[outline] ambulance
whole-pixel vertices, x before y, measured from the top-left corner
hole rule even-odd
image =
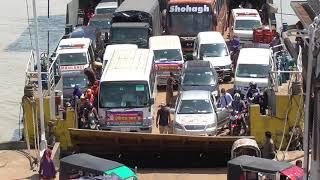
[[[257,10],[255,9],[246,9],[241,8],[237,9],[232,9],[232,11],[229,28],[230,26],[230,37],[232,37],[235,35],[239,37],[242,44],[251,43],[252,43],[253,39],[253,29],[258,28],[262,26],[261,18]]]
[[[94,53],[94,49],[93,49],[91,40],[88,38],[71,38],[69,39],[62,39],[59,44],[56,51],[56,55],[57,61],[60,65],[61,71],[78,70],[82,70],[86,68],[91,67],[93,63],[95,60]]]

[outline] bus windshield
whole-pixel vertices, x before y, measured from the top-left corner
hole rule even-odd
[[[149,105],[150,99],[150,95],[147,82],[136,82],[132,81],[128,82],[129,81],[124,81],[122,82],[102,82],[100,86],[99,104],[100,108],[134,108],[145,107]]]
[[[213,27],[212,20],[212,14],[210,13],[170,13],[169,18],[169,25],[168,29],[170,34],[179,35],[195,35],[203,31],[208,31],[212,30],[212,25]]]

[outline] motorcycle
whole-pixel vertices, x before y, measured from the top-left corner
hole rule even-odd
[[[229,124],[230,134],[232,136],[239,136],[241,132],[242,126],[242,122],[241,122],[243,117],[242,116],[242,112],[234,111],[230,114],[229,120],[230,118],[230,126]]]
[[[83,115],[81,119],[82,123],[82,128],[87,129],[95,130],[99,130],[100,129],[100,125],[98,119],[97,120],[94,114],[93,109],[92,110],[88,110],[86,107],[84,111],[85,113],[82,114],[87,114],[87,118]]]

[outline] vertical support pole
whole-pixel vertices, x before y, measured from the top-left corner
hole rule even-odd
[[[40,155],[41,157],[44,151],[47,147],[47,143],[45,135],[44,115],[44,111],[43,106],[44,108],[43,101],[42,83],[41,68],[40,55],[39,48],[39,44],[38,25],[37,11],[36,8],[37,8],[36,4],[36,0],[33,0],[33,11],[35,30],[35,42],[36,52],[35,50],[36,56],[37,65],[38,79],[38,93],[40,105],[40,130],[41,134],[40,151]]]

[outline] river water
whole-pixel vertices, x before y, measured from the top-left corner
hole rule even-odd
[[[0,142],[9,141],[14,141],[19,139],[19,119],[22,115],[22,111],[20,107],[21,99],[23,92],[25,77],[25,70],[30,50],[35,46],[31,46],[29,29],[27,29],[33,25],[31,20],[29,27],[28,20],[26,0],[10,0],[0,7],[0,89],[1,93],[0,102]],[[59,39],[63,33],[64,29],[65,19],[66,5],[69,0],[50,0],[50,14],[51,16],[49,21],[50,37],[50,49],[52,50],[57,44]],[[48,28],[47,9],[47,1],[43,0],[37,0],[39,21],[40,49],[47,51],[47,32]],[[289,4],[290,0],[274,0],[274,2],[278,7],[280,13],[280,2],[282,1],[283,13],[288,15],[283,15],[283,22],[290,24],[296,23],[298,19],[293,15],[289,14],[294,14]],[[27,0],[30,18],[32,18],[32,0]],[[277,13],[277,20],[279,20],[281,16]],[[33,33],[33,29],[31,29],[32,39],[34,39]],[[278,21],[278,26],[279,28],[282,22]]]
[[[31,49],[30,36],[29,30],[26,0],[11,0],[5,2],[0,8],[0,91],[0,142],[9,141],[14,141],[19,139],[19,119],[22,115],[22,111],[20,107],[21,99],[23,95],[25,76],[25,70],[29,54]],[[56,45],[64,30],[66,6],[68,0],[51,0],[50,5],[51,16],[50,21],[50,48],[52,49]],[[47,0],[37,0],[38,13],[39,19],[40,41],[40,48],[46,51],[47,43],[47,31],[48,27],[47,12]],[[32,0],[27,0],[30,18],[33,18],[32,4]],[[33,29],[31,29],[32,39],[34,39]],[[34,26],[33,25],[31,20],[30,27]]]

